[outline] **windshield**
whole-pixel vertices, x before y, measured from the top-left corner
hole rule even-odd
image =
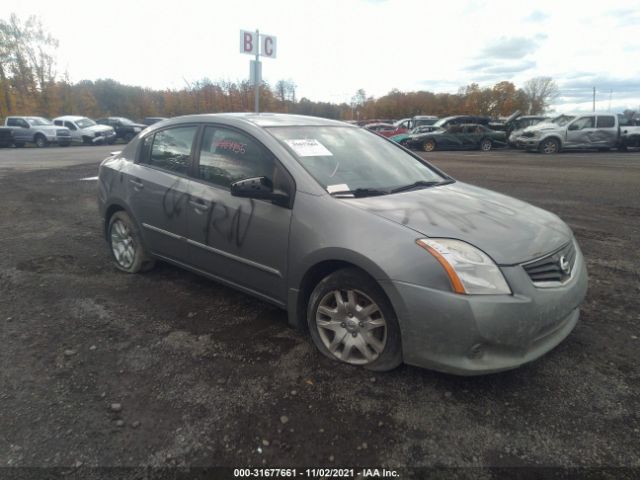
[[[93,120],[86,118],[80,118],[82,119],[78,119],[75,123],[80,128],[86,128],[97,124]]]
[[[394,144],[377,135],[359,128],[322,126],[270,127],[269,131],[295,156],[298,161],[329,193],[362,189],[374,189],[389,190],[417,182],[439,182],[446,179],[426,165]]]
[[[558,125],[559,126],[563,126],[565,125],[575,118],[575,116],[564,115],[560,115],[552,120],[551,122]]]
[[[134,125],[134,122],[126,118],[122,117],[115,117],[115,120],[118,120],[121,124],[126,125]]]
[[[36,126],[51,125],[52,123],[51,121],[41,117],[29,117],[25,120],[32,126]]]
[[[433,123],[433,126],[437,127],[441,127],[450,120],[451,120],[451,117],[445,117],[447,118],[443,118]]]

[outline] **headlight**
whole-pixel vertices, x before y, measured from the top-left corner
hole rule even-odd
[[[141,130],[141,128],[139,127],[134,127],[133,129],[134,133],[139,133]]]
[[[495,264],[484,252],[465,242],[458,240],[442,238],[435,239],[424,238],[416,240],[417,244],[432,254],[444,268],[451,282],[453,289],[456,293],[469,294],[511,294],[511,291],[500,270]]]

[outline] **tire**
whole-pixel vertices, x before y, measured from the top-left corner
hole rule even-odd
[[[427,152],[430,152],[435,150],[436,148],[436,144],[434,140],[430,139],[427,139],[423,144],[423,150]]]
[[[127,133],[123,136],[123,140],[125,143],[129,143],[135,136],[135,134],[131,133]]]
[[[140,234],[135,223],[131,219],[127,213],[123,211],[118,211],[111,216],[109,222],[107,238],[115,264],[118,269],[128,273],[136,273],[149,270],[154,266],[155,260],[149,257],[142,243]]]
[[[41,134],[36,134],[34,137],[34,141],[35,145],[39,148],[43,148],[48,146],[50,144],[49,143],[45,136]]]
[[[319,282],[311,294],[307,311],[307,321],[312,340],[318,349],[326,356],[334,360],[363,367],[373,371],[387,371],[395,368],[402,363],[401,339],[399,326],[393,309],[382,289],[374,280],[356,268],[345,268],[332,273]],[[341,306],[337,303],[341,298]]]
[[[85,145],[91,145],[93,143],[89,137],[83,136],[82,139],[82,143]]]
[[[485,152],[489,151],[493,148],[493,144],[491,140],[487,138],[484,138],[480,143],[480,150],[485,151]]]
[[[560,149],[560,145],[558,141],[554,138],[550,138],[544,140],[540,143],[539,148],[540,153],[547,154],[551,154],[558,153]]]

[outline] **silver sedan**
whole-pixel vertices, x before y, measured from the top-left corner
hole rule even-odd
[[[560,343],[576,325],[587,288],[585,261],[570,228],[556,215],[507,196],[456,181],[418,156],[373,133],[341,122],[305,116],[248,113],[184,116],[154,124],[101,164],[99,175],[99,203],[107,240],[117,268],[132,273],[149,270],[157,260],[169,262],[260,298],[287,310],[290,325],[308,332],[320,352],[333,359],[373,370],[390,370],[402,362],[457,374],[479,374],[511,369],[537,358]]]

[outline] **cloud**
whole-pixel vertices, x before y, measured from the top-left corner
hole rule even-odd
[[[580,77],[574,76],[573,78],[567,77],[558,80],[560,94],[555,103],[561,104],[566,103],[575,103],[591,101],[593,93],[593,88],[595,85],[597,99],[602,100],[603,97],[609,98],[610,95],[613,100],[634,100],[640,97],[640,82],[636,79],[627,79],[613,78],[601,75],[584,74]]]
[[[539,42],[547,37],[543,34],[538,34],[535,38],[515,37],[502,37],[489,43],[481,52],[481,56],[498,59],[518,59],[534,52],[538,47]]]
[[[532,13],[525,17],[524,16],[524,21],[529,22],[541,22],[549,18],[549,14],[547,14],[538,10],[534,10]]]
[[[532,60],[522,60],[520,61],[503,61],[487,63],[488,62],[478,62],[469,66],[465,67],[465,70],[472,72],[479,72],[483,74],[505,75],[509,74],[510,75],[516,74],[530,69],[536,67],[536,62]]]

